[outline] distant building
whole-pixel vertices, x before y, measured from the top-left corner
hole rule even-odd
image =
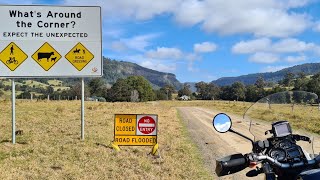
[[[185,100],[183,101],[191,100],[191,97],[189,96],[184,95],[178,98],[181,100]]]

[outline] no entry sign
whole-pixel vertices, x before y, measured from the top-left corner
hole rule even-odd
[[[154,116],[139,115],[138,117],[137,115],[138,120],[137,125],[137,135],[156,135],[156,123],[155,119],[158,117]]]
[[[157,125],[158,117],[157,115],[135,114],[116,114],[115,116],[114,131],[114,141],[113,143],[117,145],[134,146],[147,146],[156,145],[157,143]]]

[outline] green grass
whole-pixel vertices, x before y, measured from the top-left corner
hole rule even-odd
[[[63,82],[59,80],[49,80],[46,82],[50,85],[57,86],[61,86]]]

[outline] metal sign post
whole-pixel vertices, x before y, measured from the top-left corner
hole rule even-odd
[[[15,144],[15,97],[16,99],[15,94],[15,82],[13,78],[12,80],[12,144]]]
[[[82,78],[81,91],[81,97],[82,95],[81,100],[81,140],[84,140],[84,78]]]

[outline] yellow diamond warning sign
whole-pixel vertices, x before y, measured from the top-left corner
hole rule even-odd
[[[46,41],[32,56],[32,58],[46,71],[47,71],[55,64],[61,59],[61,55],[48,43]]]
[[[79,71],[81,71],[94,57],[94,56],[85,46],[80,43],[77,43],[65,56],[65,58]]]
[[[13,71],[25,61],[28,57],[14,42],[11,42],[7,47],[3,49],[3,50],[0,54],[0,60],[12,71]]]

